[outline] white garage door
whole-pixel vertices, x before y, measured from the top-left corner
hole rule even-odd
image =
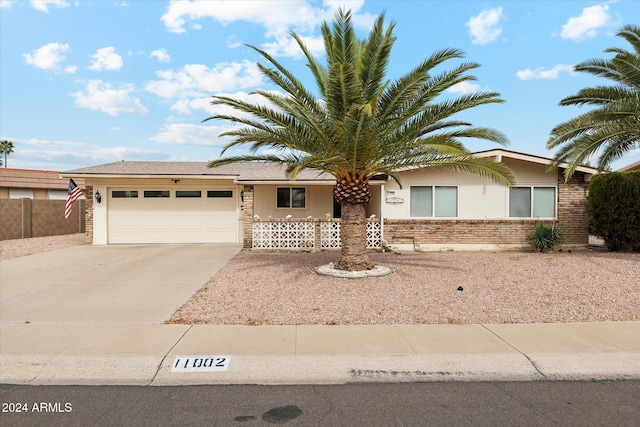
[[[207,188],[171,190],[164,188],[134,188],[128,189],[110,188],[108,204],[108,243],[236,243],[238,234],[237,193],[234,189]]]

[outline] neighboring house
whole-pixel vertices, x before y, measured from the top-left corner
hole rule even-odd
[[[63,172],[63,178],[85,179],[87,187],[87,240],[96,244],[132,243],[242,243],[247,248],[337,248],[340,210],[333,200],[334,177],[314,171],[304,171],[293,181],[287,178],[283,168],[267,163],[249,162],[208,169],[205,162],[132,162],[122,161]],[[588,224],[584,204],[589,180],[598,170],[581,166],[569,182],[565,184],[562,170],[546,173],[551,159],[499,149],[475,153],[502,163],[512,169],[517,181],[516,187],[504,187],[474,175],[428,168],[399,171],[403,187],[384,176],[372,182],[372,198],[366,209],[370,220],[371,246],[378,246],[380,237],[402,249],[487,249],[523,247],[534,224],[539,221],[558,223],[567,229],[567,245],[588,245]]]
[[[633,163],[621,168],[616,171],[618,172],[623,172],[640,171],[640,161],[637,161]]]
[[[64,210],[68,187],[69,179],[60,178],[60,172],[52,171],[5,168],[0,168],[0,221],[2,225],[0,229],[0,240],[47,236],[85,232],[85,223],[84,200],[77,201],[71,218],[64,220]],[[75,181],[80,188],[84,188],[84,180],[80,179]]]
[[[21,169],[7,168],[0,168],[0,199],[20,199],[24,198],[31,199],[62,200],[66,200],[69,179],[60,178],[60,172],[56,171]],[[84,188],[84,180],[80,179],[75,182],[80,188]]]

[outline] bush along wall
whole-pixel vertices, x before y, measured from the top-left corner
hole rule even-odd
[[[591,232],[603,239],[609,250],[614,251],[640,251],[640,171],[622,172],[607,173],[594,176],[590,182],[586,205]]]

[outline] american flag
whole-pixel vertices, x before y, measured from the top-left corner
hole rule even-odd
[[[70,179],[68,189],[68,193],[66,201],[65,212],[64,216],[67,218],[70,216],[72,210],[72,206],[75,201],[83,195],[83,191],[77,186],[73,179]]]

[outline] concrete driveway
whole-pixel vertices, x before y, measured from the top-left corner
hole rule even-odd
[[[195,244],[165,245],[78,246],[2,261],[0,267],[0,322],[123,323],[159,324],[167,319],[241,249],[240,245]]]

